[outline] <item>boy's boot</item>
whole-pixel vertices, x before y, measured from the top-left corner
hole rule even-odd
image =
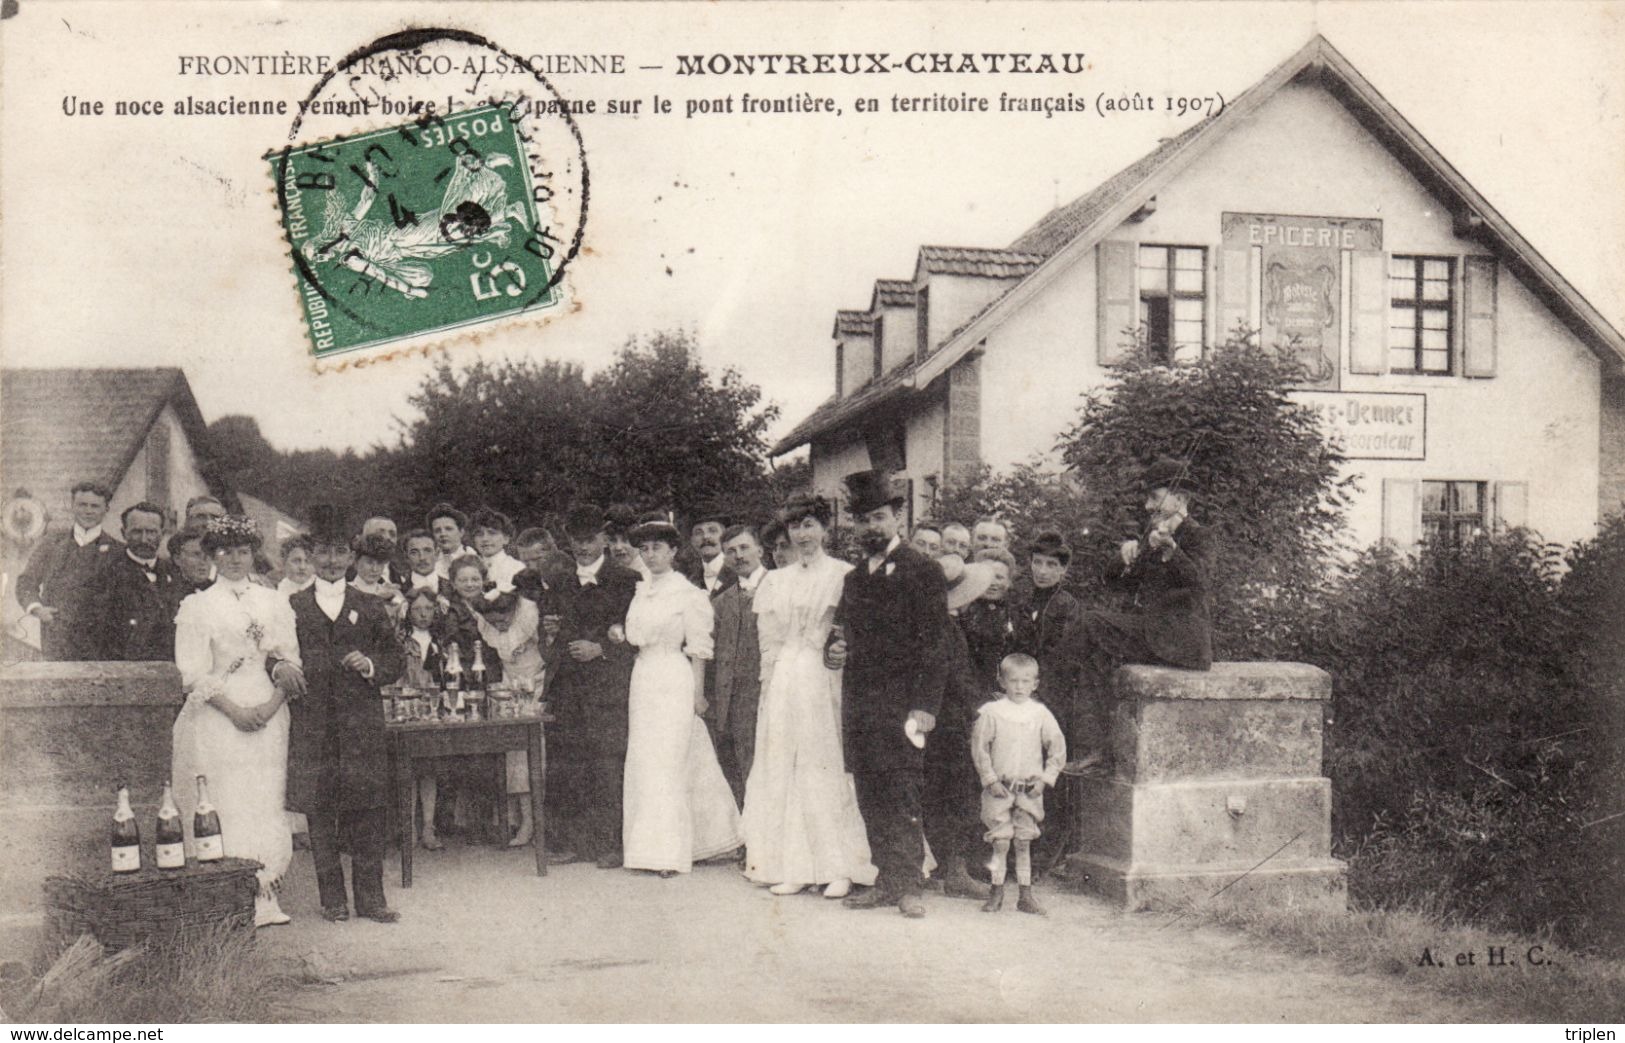
[[[1033,894],[1031,885],[1019,885],[1017,909],[1022,912],[1039,915],[1047,915],[1046,911],[1036,900]]]
[[[982,912],[998,912],[1002,908],[1005,886],[1001,884],[990,885],[990,894],[982,908]]]

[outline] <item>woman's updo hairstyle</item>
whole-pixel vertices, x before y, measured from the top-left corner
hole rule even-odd
[[[829,527],[833,513],[832,505],[829,500],[819,495],[810,493],[797,493],[789,498],[779,514],[779,520],[786,527],[792,526],[806,518],[815,518],[824,529]]]
[[[681,538],[675,526],[662,519],[645,521],[633,528],[628,539],[635,548],[646,542],[664,542],[675,551],[680,549],[682,544]]]

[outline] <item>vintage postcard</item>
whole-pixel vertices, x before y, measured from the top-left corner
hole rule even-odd
[[[1082,1022],[1617,1022],[1625,1018],[1624,763],[1625,644],[1625,2],[1587,2],[380,2],[4,0],[0,7],[0,827],[0,1016],[23,1023]]]

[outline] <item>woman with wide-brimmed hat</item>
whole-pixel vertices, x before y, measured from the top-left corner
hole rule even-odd
[[[288,759],[289,714],[285,704],[288,696],[302,691],[303,684],[294,615],[287,597],[249,578],[262,537],[250,518],[230,516],[209,521],[202,540],[218,571],[215,583],[182,601],[176,620],[176,662],[188,697],[173,726],[172,777],[188,835],[195,803],[195,776],[208,776],[209,792],[219,816],[225,854],[259,861],[256,926],[289,922],[277,903],[276,889],[292,858],[291,828],[284,806]]]

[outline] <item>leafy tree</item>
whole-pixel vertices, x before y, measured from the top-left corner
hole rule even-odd
[[[1287,352],[1259,347],[1255,334],[1238,333],[1194,364],[1171,367],[1155,364],[1141,351],[1115,371],[1112,383],[1086,392],[1076,423],[1062,434],[1058,448],[1085,490],[1083,560],[1105,561],[1120,541],[1138,535],[1143,524],[1141,475],[1147,463],[1164,454],[1185,459],[1199,491],[1192,512],[1195,519],[1216,529],[1220,548],[1214,570],[1216,654],[1223,658],[1270,658],[1287,640],[1290,623],[1319,586],[1340,545],[1354,479],[1338,476],[1343,456],[1325,437],[1315,412],[1288,399],[1288,392],[1302,383],[1303,371]]]
[[[777,416],[777,407],[762,404],[762,392],[730,367],[715,375],[703,364],[691,333],[677,330],[628,340],[605,370],[588,378],[580,367],[553,361],[479,361],[460,370],[443,361],[409,401],[421,415],[407,425],[387,469],[392,485],[414,511],[442,499],[467,507],[489,504],[525,524],[551,522],[578,501],[627,502],[641,509],[674,509],[683,514],[713,503],[745,515],[763,512],[773,490],[768,479],[766,430]]]

